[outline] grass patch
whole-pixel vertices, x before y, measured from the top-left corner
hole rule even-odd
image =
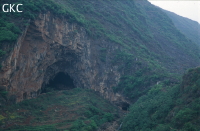
[[[6,131],[9,130],[17,131],[24,130],[30,131],[39,130],[67,130],[67,129],[75,131],[76,130],[84,130],[91,131],[96,129],[104,123],[112,121],[116,118],[117,110],[110,103],[98,96],[94,91],[83,89],[76,88],[71,90],[65,91],[55,91],[40,95],[38,98],[33,99],[24,101],[14,105],[8,106],[4,106],[0,111],[1,115],[0,116],[1,128]],[[16,123],[12,125],[8,123]]]

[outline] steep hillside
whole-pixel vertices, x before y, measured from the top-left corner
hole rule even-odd
[[[93,35],[103,36],[125,47],[126,52],[130,53],[137,57],[137,56],[141,57],[139,62],[144,61],[148,61],[149,65],[153,64],[154,66],[160,62],[168,71],[175,72],[179,72],[184,70],[188,68],[183,69],[187,64],[187,60],[196,58],[195,61],[190,60],[190,64],[195,63],[193,64],[199,63],[199,49],[196,50],[196,46],[182,35],[179,31],[175,29],[172,22],[161,10],[156,8],[145,0],[139,1],[94,1],[96,2],[88,1],[65,1],[59,0],[58,3],[65,5],[65,9],[66,8],[72,12],[76,13],[77,18],[81,17],[83,25],[89,30],[87,31]],[[179,65],[179,68],[175,67]],[[188,55],[191,56],[189,59]],[[185,54],[187,51],[187,55]]]
[[[130,107],[130,113],[125,117],[123,127],[122,125],[122,130],[125,131],[135,130],[136,131],[140,130],[141,131],[151,131],[149,130],[158,131],[177,131],[175,130],[184,131],[199,131],[200,129],[199,123],[200,119],[200,90],[200,68],[196,68],[194,69],[190,69],[187,74],[184,75],[181,84],[172,86],[166,86],[162,83],[155,86],[144,96],[140,97],[138,101]]]
[[[180,91],[185,90],[185,86],[182,88],[179,87],[180,76],[188,69],[200,65],[200,48],[179,31],[174,25],[171,19],[160,9],[152,5],[147,0],[131,0],[127,1],[121,0],[114,1],[104,0],[39,0],[35,1],[31,0],[10,0],[11,3],[22,3],[22,13],[8,13],[0,12],[0,60],[1,64],[0,79],[0,105],[3,106],[0,117],[1,125],[9,131],[10,123],[18,123],[10,129],[20,130],[46,129],[52,128],[60,131],[59,127],[71,125],[65,129],[76,130],[95,130],[99,126],[108,121],[112,121],[113,116],[111,111],[115,112],[114,107],[106,110],[109,104],[102,104],[101,97],[96,96],[94,92],[88,92],[78,88],[91,89],[97,92],[104,98],[108,100],[126,112],[131,104],[130,112],[124,120],[122,130],[128,131],[133,129],[147,131],[152,129],[161,130],[175,129],[189,128],[193,124],[199,129],[197,124],[191,122],[191,118],[185,122],[190,122],[187,126],[183,121],[180,125],[176,120],[180,120],[181,115],[170,116],[170,111],[176,110],[177,111],[175,107],[179,107],[178,98],[182,99]],[[72,114],[78,114],[82,116],[79,120],[77,115],[71,122],[66,117],[54,124],[54,120],[63,116],[62,112],[65,108],[70,109],[78,109]],[[26,120],[36,125],[37,127],[24,126],[27,115],[13,109],[17,107],[27,108],[30,119]],[[51,110],[49,98],[60,105],[59,112]],[[61,90],[53,93],[48,94],[50,90]],[[50,111],[47,115],[39,110]],[[6,0],[0,0],[1,5],[7,2]],[[42,121],[43,125],[37,125],[38,121]],[[164,125],[169,124],[173,120],[173,126]],[[11,105],[17,102],[22,102],[16,105]],[[80,109],[80,107],[85,109],[83,113]],[[75,95],[69,93],[75,91]],[[75,107],[69,106],[75,103]],[[41,95],[41,93],[47,93],[46,95]],[[88,127],[86,123],[92,124]],[[31,110],[32,106],[36,109]],[[50,112],[54,115],[49,116]],[[90,104],[88,108],[87,103]],[[46,124],[47,121],[51,123]],[[10,111],[5,113],[6,110]]]
[[[197,22],[184,17],[178,15],[172,12],[171,12],[164,10],[163,10],[172,20],[174,24],[181,32],[182,33],[192,41],[198,44],[199,46],[200,44],[200,24]]]
[[[44,131],[62,131],[66,130],[75,131],[92,131],[96,130],[103,124],[107,122],[111,122],[120,116],[117,115],[118,109],[108,102],[103,99],[96,93],[94,91],[77,88],[72,90],[62,91],[54,91],[43,94],[38,97],[38,98],[30,100],[26,100],[20,103],[9,106],[4,106],[0,108],[0,130],[7,131],[39,131],[39,130]]]
[[[173,22],[159,9],[155,7],[145,0],[139,1],[98,1],[58,0],[45,2],[42,0],[35,1],[13,0],[11,2],[23,3],[24,13],[5,13],[1,12],[1,34],[8,34],[12,37],[5,37],[1,35],[2,57],[2,70],[0,75],[2,88],[6,89],[13,100],[19,101],[37,96],[45,87],[59,72],[63,72],[70,76],[74,82],[74,87],[90,88],[100,92],[108,99],[115,100],[116,92],[127,96],[131,98],[136,98],[144,93],[153,85],[160,81],[166,80],[174,78],[168,73],[182,73],[188,68],[197,66],[200,62],[199,49],[195,44],[190,41],[175,28]],[[17,34],[19,37],[16,44],[14,44]],[[4,0],[0,3],[6,2]],[[10,45],[7,43],[14,43]],[[21,29],[21,35],[19,29]]]

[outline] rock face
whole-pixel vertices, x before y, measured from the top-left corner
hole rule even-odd
[[[13,50],[7,58],[2,64],[2,70],[0,74],[0,85],[5,88],[9,92],[9,96],[13,98],[18,102],[23,100],[35,97],[40,93],[42,88],[45,88],[45,85],[49,83],[49,80],[54,78],[57,73],[63,72],[69,75],[73,80],[75,87],[85,88],[89,88],[100,92],[103,96],[111,101],[115,101],[121,99],[123,99],[120,94],[114,94],[111,87],[116,85],[119,82],[120,74],[117,70],[117,66],[112,66],[110,61],[108,57],[105,57],[106,61],[101,61],[99,57],[101,48],[107,48],[107,55],[112,52],[116,49],[120,47],[111,43],[109,43],[104,40],[96,40],[90,39],[87,35],[86,31],[81,27],[76,24],[71,24],[67,22],[67,19],[61,18],[56,17],[50,13],[45,14],[40,14],[36,20],[30,22],[30,24],[19,38]]]

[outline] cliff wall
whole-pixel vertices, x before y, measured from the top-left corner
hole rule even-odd
[[[85,88],[89,88],[99,92],[106,98],[112,101],[114,101],[118,99],[111,89],[112,86],[116,86],[119,81],[121,75],[117,70],[117,66],[111,66],[109,60],[103,62],[99,59],[100,49],[105,48],[107,49],[108,53],[112,53],[115,49],[121,48],[111,43],[107,44],[107,42],[102,39],[100,40],[91,40],[87,35],[85,30],[76,24],[72,24],[68,23],[66,19],[56,17],[48,12],[47,14],[40,14],[38,18],[33,21],[31,21],[29,25],[23,33],[19,38],[16,45],[7,58],[2,64],[2,70],[0,74],[0,83],[1,87],[6,89],[9,93],[10,98],[14,99],[18,102],[23,100],[35,97],[40,93],[42,88],[45,88],[45,85],[49,83],[49,80],[54,78],[57,73],[63,72],[69,75],[73,80],[75,87]],[[116,96],[120,96],[119,94]]]

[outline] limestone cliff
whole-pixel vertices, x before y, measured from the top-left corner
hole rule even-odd
[[[13,50],[9,55],[6,60],[1,63],[3,67],[0,76],[0,85],[4,87],[9,92],[9,96],[13,99],[16,99],[17,102],[27,99],[32,98],[37,96],[49,81],[49,80],[54,78],[57,73],[62,72],[66,73],[73,79],[75,87],[88,88],[93,89],[99,92],[106,98],[112,101],[119,99],[116,96],[120,97],[120,95],[115,95],[112,90],[111,87],[116,85],[119,82],[120,74],[117,70],[117,66],[111,66],[108,59],[103,65],[102,62],[99,58],[100,48],[107,48],[108,54],[112,52],[119,47],[111,43],[107,44],[107,42],[102,39],[100,40],[93,40],[88,37],[85,30],[81,27],[76,24],[72,24],[68,23],[66,19],[56,17],[50,13],[45,14],[40,14],[38,18],[33,21],[31,21],[29,25],[23,33],[19,38]]]
[[[22,28],[30,18],[29,24],[13,46],[12,51],[4,50],[8,53],[3,52],[4,48],[0,49],[5,55],[0,58],[2,67],[0,74],[0,90],[4,89],[8,90],[9,100],[17,102],[34,97],[43,92],[46,88],[54,79],[60,79],[56,76],[61,73],[71,78],[73,84],[72,87],[89,88],[97,91],[103,96],[111,101],[125,101],[121,94],[129,98],[134,101],[146,93],[154,85],[162,81],[169,80],[168,84],[176,82],[177,75],[172,76],[171,73],[176,73],[180,75],[187,69],[199,65],[200,61],[199,47],[190,41],[176,29],[171,20],[160,9],[156,8],[146,1],[103,1],[78,1],[70,0],[66,1],[60,0],[51,1],[50,3],[42,1],[36,2],[31,2],[31,7],[28,1],[24,2],[24,7],[30,7],[29,14],[23,13],[17,14],[21,16],[17,20],[14,14],[7,17],[5,13],[1,14],[6,18],[10,17],[10,21],[5,19],[8,23],[3,22],[5,27],[3,27],[4,31],[2,34],[9,33],[8,30],[12,31],[11,26]],[[8,38],[3,38],[4,42],[8,42]],[[47,7],[41,10],[38,8],[43,6]],[[62,86],[57,89],[62,89],[66,86]],[[12,34],[17,35],[15,30]],[[18,22],[22,22],[21,27]],[[7,46],[9,44],[0,44]],[[112,87],[116,93],[113,92]]]

